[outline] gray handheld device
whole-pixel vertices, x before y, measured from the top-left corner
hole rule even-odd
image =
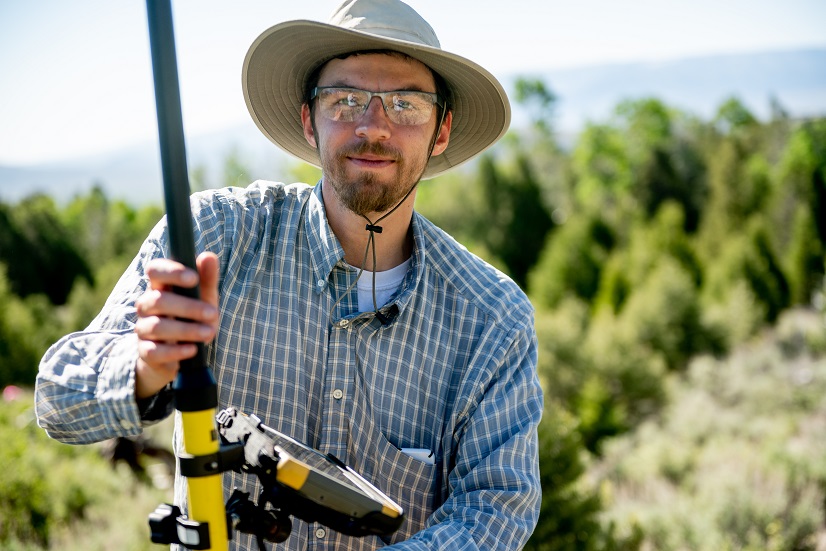
[[[263,497],[277,508],[308,522],[319,522],[341,533],[353,536],[386,535],[396,532],[405,518],[401,507],[381,491],[332,454],[324,454],[263,424],[258,417],[240,412],[233,408],[222,410],[216,417],[219,433],[226,444],[244,443],[244,464],[240,470],[257,474],[264,487]]]

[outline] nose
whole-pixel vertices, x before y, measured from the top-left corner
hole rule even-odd
[[[377,97],[372,97],[366,110],[358,122],[355,132],[360,137],[368,139],[372,141],[377,140],[383,140],[390,137],[390,122],[385,111],[381,98]]]

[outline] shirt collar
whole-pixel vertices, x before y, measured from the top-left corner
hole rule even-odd
[[[328,222],[321,191],[322,186],[319,180],[308,200],[305,216],[305,225],[310,252],[311,261],[316,283],[314,287],[315,292],[319,293],[325,289],[331,272],[338,262],[344,258],[344,251]]]
[[[421,216],[419,213],[414,211],[412,219],[412,229],[414,244],[410,267],[401,286],[400,291],[397,295],[387,306],[395,305],[398,309],[402,313],[411,300],[425,274],[426,256],[425,238]]]
[[[322,193],[322,182],[320,179],[309,198],[305,215],[305,223],[310,251],[310,255],[316,282],[314,292],[319,293],[326,289],[331,272],[338,262],[344,260],[344,252],[327,219]],[[424,277],[426,261],[424,226],[420,214],[414,211],[412,219],[412,228],[414,243],[411,264],[397,296],[380,310],[385,311],[394,307],[401,313],[411,301],[420,280]]]

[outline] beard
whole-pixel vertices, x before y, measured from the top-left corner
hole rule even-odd
[[[419,181],[427,165],[427,156],[423,154],[414,158],[405,159],[400,151],[378,142],[361,141],[334,152],[329,151],[321,155],[322,170],[325,183],[330,183],[341,203],[352,212],[364,216],[370,213],[383,213],[397,206]],[[396,175],[384,183],[379,175],[370,171],[363,171],[348,178],[346,167],[348,157],[356,157],[363,154],[376,155],[393,160],[396,168]]]

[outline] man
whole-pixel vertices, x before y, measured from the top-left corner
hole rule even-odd
[[[536,434],[543,401],[536,373],[536,339],[530,302],[512,281],[467,251],[413,210],[417,183],[464,162],[494,143],[506,131],[510,117],[506,95],[494,77],[467,59],[442,51],[430,26],[408,6],[396,0],[348,0],[326,24],[304,21],[282,23],[263,33],[251,47],[244,64],[243,83],[246,102],[257,125],[276,145],[323,169],[317,186],[257,182],[245,189],[230,188],[194,194],[192,202],[199,274],[167,259],[168,240],[163,221],[152,233],[98,316],[86,330],[66,337],[51,348],[41,364],[36,393],[38,421],[54,438],[77,444],[140,433],[141,425],[171,414],[169,384],[175,377],[179,361],[196,353],[192,342],[204,342],[219,388],[219,408],[231,406],[260,417],[265,424],[345,461],[403,506],[408,520],[391,538],[351,538],[296,521],[287,549],[372,549],[392,543],[399,549],[515,549],[522,546],[536,525],[540,498]],[[253,487],[253,481],[238,473],[226,473],[224,489]],[[171,286],[192,286],[200,281],[201,301],[170,293]],[[232,542],[237,548],[254,549],[254,539],[235,533]],[[186,495],[179,476],[175,502],[182,503]],[[180,449],[180,429],[173,444]]]

